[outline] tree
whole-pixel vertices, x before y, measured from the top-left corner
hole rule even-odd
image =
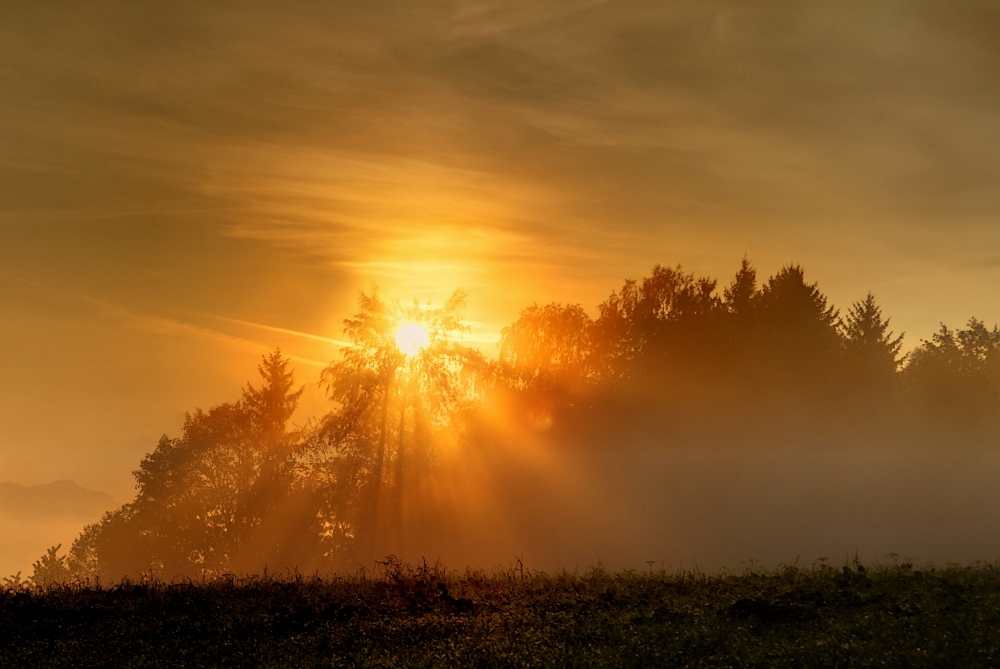
[[[897,435],[906,404],[948,429],[972,426],[994,439],[1000,420],[1000,331],[973,319],[957,332],[946,327],[910,354],[900,374],[902,335],[895,335],[871,293],[851,306],[844,319],[797,264],[784,267],[759,288],[756,269],[745,257],[732,282],[717,296],[717,283],[673,267],[655,266],[648,277],[628,281],[600,305],[596,321],[579,305],[531,305],[502,333],[497,364],[462,344],[464,294],[456,292],[440,309],[388,300],[378,291],[360,295],[358,312],[343,323],[351,342],[321,375],[333,409],[320,421],[295,429],[288,427],[302,391],[296,390],[290,362],[277,351],[262,358],[260,388],[247,384],[238,401],[188,413],[180,437],[164,436],[136,470],[137,498],[86,528],[63,558],[55,547],[36,563],[36,582],[45,584],[58,576],[114,578],[151,571],[160,576],[197,576],[289,566],[311,570],[367,565],[391,551],[401,555],[412,509],[425,509],[423,494],[483,457],[493,473],[508,441],[518,453],[558,416],[560,427],[536,442],[619,446],[630,442],[711,444],[802,443],[833,436],[874,441]],[[396,344],[403,326],[426,329],[426,341],[410,348]],[[935,434],[926,423],[914,421],[920,433]]]
[[[754,306],[755,355],[762,366],[759,370],[765,383],[783,391],[810,387],[814,389],[830,388],[842,348],[842,337],[839,330],[839,313],[818,289],[816,283],[806,283],[803,269],[797,265],[789,265],[770,278],[761,290]]]
[[[896,336],[889,329],[889,319],[883,319],[882,312],[876,303],[873,294],[869,292],[864,300],[853,304],[843,325],[845,351],[848,367],[855,378],[854,385],[883,386],[893,380],[902,362],[900,354],[904,334]]]
[[[512,372],[515,384],[520,387],[547,390],[555,388],[580,390],[590,376],[588,368],[592,354],[591,345],[592,321],[580,305],[564,305],[553,303],[541,307],[534,305],[522,310],[517,321],[502,330],[499,347],[499,362]]]
[[[33,572],[31,578],[32,584],[39,587],[47,587],[55,583],[65,582],[70,576],[70,570],[67,556],[58,556],[61,543],[47,549],[46,554],[33,564]]]
[[[723,361],[727,368],[724,376],[731,390],[737,379],[745,375],[741,373],[747,364],[749,357],[753,355],[752,347],[760,295],[757,284],[757,271],[745,255],[741,262],[741,266],[730,285],[724,289],[722,305],[726,315],[720,327],[724,330],[722,337]]]
[[[249,559],[245,566],[252,570],[261,558],[281,564],[298,552],[291,546],[296,545],[295,534],[283,529],[290,519],[290,494],[296,490],[293,456],[303,439],[303,430],[289,430],[288,425],[305,388],[294,389],[294,373],[290,367],[290,361],[282,356],[280,349],[276,349],[257,366],[263,383],[259,390],[247,383],[239,408],[247,419],[256,457],[258,461],[248,488],[240,488],[241,494],[237,500],[235,520],[241,530],[240,549],[233,554],[238,559]]]
[[[243,408],[251,422],[251,428],[259,437],[265,452],[281,454],[288,451],[288,444],[293,435],[287,431],[287,425],[295,411],[304,389],[293,391],[294,381],[294,372],[289,368],[290,360],[282,356],[280,347],[268,356],[264,356],[257,370],[264,382],[259,390],[248,383],[242,398]]]
[[[954,331],[942,324],[939,331],[911,352],[904,373],[907,386],[921,407],[924,416],[970,426],[981,425],[983,421],[995,420],[1000,404],[1000,331],[995,325],[991,330],[982,322],[974,318],[968,322],[966,329]]]
[[[741,262],[741,267],[731,284],[723,292],[723,302],[728,312],[738,315],[751,313],[759,294],[757,287],[757,271],[745,255]]]
[[[269,522],[293,487],[292,458],[301,435],[286,428],[302,391],[292,391],[293,375],[279,350],[265,357],[258,369],[263,381],[259,390],[248,384],[240,401],[186,415],[181,437],[172,439],[164,435],[135,471],[137,498],[85,530],[71,548],[68,565],[76,575],[115,578],[150,571],[169,577],[176,575],[209,575],[262,568],[269,560],[282,560],[286,553],[286,538]]]
[[[338,405],[325,421],[321,438],[314,443],[309,454],[314,475],[327,492],[322,513],[324,525],[352,542],[359,542],[354,557],[365,564],[386,545],[389,517],[397,524],[397,534],[402,532],[403,486],[407,469],[411,473],[432,457],[431,446],[443,438],[483,390],[489,367],[481,355],[457,342],[466,328],[461,319],[466,295],[458,290],[440,309],[425,308],[416,303],[408,308],[385,300],[377,290],[370,296],[361,293],[358,314],[345,321],[345,332],[353,343],[341,351],[341,360],[324,369],[321,379],[330,398]],[[394,339],[399,326],[409,322],[418,323],[427,331],[428,341],[414,356],[404,355]],[[391,483],[393,507],[386,506],[383,493]]]
[[[599,316],[594,326],[595,369],[600,377],[616,379],[660,379],[689,373],[703,365],[712,354],[712,333],[721,303],[714,293],[717,282],[708,278],[698,278],[677,266],[672,268],[655,265],[651,274],[639,283],[628,279],[620,291],[611,295],[599,308]],[[672,377],[670,385],[676,385],[677,379]]]

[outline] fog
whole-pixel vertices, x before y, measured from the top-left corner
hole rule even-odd
[[[529,459],[508,456],[505,463],[479,461],[479,478],[465,489],[466,499],[445,495],[429,508],[414,512],[405,543],[392,552],[411,563],[440,561],[449,568],[507,569],[520,558],[526,568],[540,571],[583,570],[600,564],[610,569],[653,569],[717,571],[795,564],[809,566],[824,559],[836,566],[857,556],[865,563],[901,561],[931,563],[995,561],[1000,554],[1000,451],[976,449],[904,450],[811,449],[721,450],[634,445],[622,448],[539,454]],[[32,563],[52,544],[68,547],[87,523],[97,521],[107,508],[53,509],[27,513],[19,504],[0,509],[0,573],[30,575]]]
[[[20,573],[23,578],[30,576],[33,564],[50,546],[61,544],[66,549],[87,524],[97,522],[104,512],[112,510],[116,505],[108,494],[84,489],[70,481],[57,481],[49,484],[28,487],[6,482],[0,485],[0,579]]]
[[[797,265],[787,265],[761,282],[747,258],[734,278],[720,290],[716,280],[657,265],[642,281],[627,281],[590,315],[579,305],[531,305],[503,332],[496,360],[460,343],[465,295],[457,291],[443,306],[403,305],[376,292],[359,296],[358,314],[344,322],[348,345],[320,376],[332,410],[320,419],[297,425],[292,420],[304,391],[296,382],[293,363],[277,349],[261,358],[258,384],[246,385],[237,401],[188,413],[179,436],[163,436],[136,469],[136,498],[80,533],[67,554],[50,558],[33,572],[34,581],[152,576],[169,579],[283,571],[329,574],[370,570],[391,557],[413,563],[439,561],[449,568],[575,570],[602,565],[612,569],[725,570],[854,560],[930,563],[992,561],[1000,557],[1000,448],[1000,330],[973,319],[960,329],[945,328],[903,354],[903,341],[870,293],[841,313]]]
[[[703,450],[646,446],[565,454],[544,466],[507,470],[516,485],[498,486],[480,482],[496,495],[487,501],[435,510],[449,519],[435,532],[413,539],[403,554],[408,561],[440,560],[448,566],[507,567],[520,557],[527,567],[540,570],[581,569],[601,564],[608,568],[655,569],[717,571],[796,563],[807,566],[823,560],[838,566],[858,556],[864,563],[902,561],[929,563],[995,561],[1000,554],[1000,452],[976,450],[940,451],[864,450]]]

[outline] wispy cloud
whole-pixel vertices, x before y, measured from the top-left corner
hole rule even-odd
[[[204,314],[213,319],[279,333],[330,344],[340,347],[352,346],[351,342],[321,336],[289,329],[220,316],[211,314]]]
[[[0,277],[27,285],[65,300],[69,300],[92,307],[100,319],[112,320],[119,325],[136,330],[167,337],[190,339],[229,349],[240,349],[257,354],[268,347],[265,343],[164,315],[139,311],[105,300],[84,295],[47,283],[42,279],[23,272],[0,266]],[[212,319],[241,325],[341,347],[351,345],[346,342],[299,331],[208,314],[201,314]],[[290,358],[314,366],[326,366],[329,362],[303,357],[291,351]]]

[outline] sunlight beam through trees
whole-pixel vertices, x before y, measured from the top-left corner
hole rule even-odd
[[[640,442],[662,448],[761,448],[848,443],[867,449],[891,443],[913,448],[955,443],[993,445],[1000,431],[1000,331],[974,319],[957,331],[946,326],[903,356],[903,334],[896,335],[870,292],[842,315],[796,265],[786,266],[762,283],[746,258],[732,281],[720,289],[716,280],[658,264],[643,280],[629,280],[597,307],[595,319],[580,305],[530,305],[502,332],[496,361],[463,344],[465,295],[459,290],[441,307],[394,302],[377,290],[359,295],[357,313],[343,323],[349,344],[321,375],[332,408],[325,417],[298,426],[291,421],[301,394],[288,359],[277,349],[260,360],[258,385],[248,384],[237,401],[187,414],[179,437],[163,436],[135,471],[137,497],[84,530],[64,556],[56,545],[36,562],[32,579],[38,585],[74,579],[106,581],[141,575],[203,577],[287,569],[328,572],[370,566],[387,555],[406,556],[413,541],[447,535],[448,525],[495,494],[502,513],[546,513],[526,483],[531,465],[514,456],[531,448],[560,455],[543,470],[551,485],[560,474],[557,466],[588,450],[627,449]]]

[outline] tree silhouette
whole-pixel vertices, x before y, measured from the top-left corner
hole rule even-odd
[[[378,292],[359,296],[359,313],[345,321],[345,332],[353,343],[342,351],[342,359],[326,368],[321,377],[330,398],[338,405],[325,421],[321,436],[309,454],[320,484],[328,493],[324,507],[324,522],[345,538],[360,539],[354,558],[367,565],[387,542],[389,514],[382,496],[393,464],[391,520],[395,523],[397,536],[402,532],[403,487],[407,469],[417,470],[421,461],[432,456],[427,449],[434,440],[420,436],[432,432],[441,437],[482,391],[488,367],[481,355],[457,342],[466,328],[460,319],[465,306],[465,294],[458,290],[440,309],[427,309],[415,304],[408,308],[385,300]],[[428,334],[428,344],[414,356],[403,355],[394,339],[398,327],[408,322],[419,322]]]
[[[730,393],[739,394],[747,391],[744,386],[747,378],[753,375],[755,364],[753,346],[756,332],[760,294],[757,283],[757,271],[745,255],[740,267],[731,283],[723,291],[722,307],[726,313],[722,323],[720,353],[723,358],[721,364],[725,367],[722,383],[729,388]]]
[[[591,319],[581,305],[531,305],[501,332],[498,361],[492,362],[462,344],[465,295],[457,291],[442,307],[404,306],[376,292],[360,295],[358,312],[343,323],[350,342],[320,376],[334,407],[324,418],[293,430],[288,425],[300,398],[289,361],[278,350],[261,358],[259,388],[247,383],[238,401],[187,414],[180,437],[163,437],[136,470],[137,497],[84,530],[65,557],[54,546],[36,563],[32,582],[40,586],[68,578],[117,578],[141,574],[205,576],[288,567],[323,570],[356,566],[404,549],[410,508],[420,511],[422,486],[455,469],[434,469],[456,454],[489,455],[485,449],[560,425],[540,438],[546,445],[622,449],[631,443],[692,446],[737,445],[747,448],[806,443],[879,443],[890,437],[919,443],[961,440],[970,444],[995,444],[1000,431],[1000,331],[974,319],[959,331],[945,327],[903,358],[901,341],[871,294],[850,306],[844,319],[798,265],[785,266],[759,288],[756,269],[745,257],[732,282],[717,294],[717,281],[658,264],[646,278],[629,280],[598,307],[598,318]],[[426,329],[427,344],[401,351],[395,336],[402,325]]]
[[[67,556],[58,556],[61,543],[47,549],[46,554],[33,564],[33,572],[30,580],[35,585],[44,588],[56,583],[62,583],[69,579],[71,574]]]
[[[844,332],[846,360],[851,372],[855,377],[855,383],[867,385],[875,384],[880,385],[891,382],[902,363],[901,353],[903,334],[896,336],[889,330],[889,319],[883,319],[882,311],[876,304],[873,294],[869,292],[864,301],[854,303],[849,311],[843,327]]]
[[[287,431],[287,424],[302,391],[292,392],[293,376],[279,350],[263,358],[258,370],[264,382],[259,390],[248,384],[241,401],[186,415],[181,438],[162,437],[154,451],[146,456],[135,473],[137,492],[136,499],[87,528],[71,549],[69,565],[83,576],[133,575],[137,566],[165,574],[217,574],[239,570],[252,570],[282,554],[281,538],[267,532],[266,521],[291,486],[291,455],[299,435]]]
[[[757,272],[748,258],[745,255],[741,262],[741,267],[733,281],[724,291],[724,305],[729,312],[736,315],[743,315],[751,313],[759,294],[757,286]]]
[[[806,283],[803,269],[797,265],[789,265],[770,278],[761,290],[754,309],[756,317],[754,321],[757,369],[763,384],[774,388],[780,392],[825,391],[830,389],[832,377],[836,374],[842,345],[838,312],[818,289],[817,284]]]
[[[930,341],[924,341],[910,355],[905,374],[907,385],[924,411],[958,425],[982,427],[983,422],[996,422],[997,411],[1000,407],[1000,331],[996,326],[990,330],[978,319],[970,319],[966,329],[954,331],[943,325]]]
[[[599,316],[594,327],[595,367],[602,378],[645,380],[671,374],[704,361],[710,355],[714,321],[721,308],[721,301],[714,294],[716,281],[684,272],[680,266],[672,268],[655,265],[650,277],[644,278],[641,283],[631,280],[599,306]]]
[[[512,382],[519,387],[540,390],[567,389],[580,390],[590,376],[589,367],[593,353],[591,343],[593,323],[581,305],[564,305],[553,303],[540,307],[536,304],[521,311],[517,321],[502,330],[499,347],[499,362],[513,373]]]
[[[294,533],[282,531],[282,526],[289,521],[289,495],[297,490],[293,456],[300,446],[303,436],[302,430],[288,430],[288,424],[297,407],[304,388],[294,390],[294,376],[288,359],[282,356],[279,348],[265,358],[257,368],[263,384],[259,390],[248,383],[239,406],[247,418],[259,462],[246,494],[242,495],[236,509],[236,520],[242,531],[242,545],[232,554],[235,559],[252,556],[245,566],[252,569],[255,562],[262,557],[273,564],[281,564],[288,558],[296,555]]]

